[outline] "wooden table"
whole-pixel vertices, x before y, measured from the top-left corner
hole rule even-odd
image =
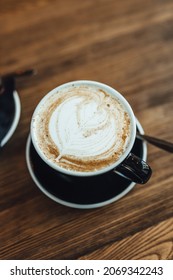
[[[0,12],[1,58],[1,74],[18,69],[34,68],[38,70],[38,74],[32,78],[17,80],[17,86],[22,105],[22,115],[16,132],[0,154],[0,259],[173,259],[173,155],[150,145],[148,147],[148,161],[154,171],[151,180],[144,186],[136,185],[132,191],[120,200],[101,208],[86,210],[72,209],[56,203],[45,196],[32,181],[25,162],[25,151],[26,141],[29,131],[30,120],[35,107],[41,98],[53,88],[65,82],[81,79],[96,80],[110,85],[115,88],[125,96],[133,108],[136,116],[143,126],[147,134],[173,141],[173,131],[172,127],[173,113],[173,1],[165,0],[138,1],[134,0],[125,1],[103,0],[88,1],[72,0],[57,1],[40,0],[22,1],[2,0]]]

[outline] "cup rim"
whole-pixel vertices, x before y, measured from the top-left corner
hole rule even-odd
[[[106,84],[100,82],[88,80],[78,80],[74,81],[68,82],[58,86],[47,93],[40,101],[37,105],[35,109],[31,119],[30,130],[32,142],[38,154],[46,164],[47,164],[52,168],[57,171],[63,173],[67,175],[84,177],[87,176],[93,176],[103,174],[114,169],[115,168],[127,157],[131,150],[135,141],[136,135],[136,120],[132,109],[129,103],[128,102],[121,93],[120,93],[115,89]],[[116,97],[124,107],[128,114],[130,118],[131,134],[129,138],[129,141],[128,146],[125,151],[122,155],[115,163],[101,169],[94,171],[84,171],[86,172],[80,171],[68,170],[57,165],[48,159],[47,158],[41,150],[36,140],[36,136],[34,132],[34,120],[40,108],[48,98],[54,94],[58,91],[72,85],[81,85],[83,84],[88,85],[92,86],[91,85],[99,87],[103,90]]]

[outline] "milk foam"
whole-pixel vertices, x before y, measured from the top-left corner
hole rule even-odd
[[[37,135],[38,143],[41,149],[48,159],[49,159],[62,167],[78,171],[90,171],[99,169],[111,164],[117,160],[124,151],[128,143],[130,131],[130,121],[128,116],[123,107],[118,100],[96,87],[81,85],[79,86],[72,86],[69,88],[62,90],[50,98],[43,106],[36,119]]]

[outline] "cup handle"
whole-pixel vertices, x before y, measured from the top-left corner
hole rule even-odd
[[[119,166],[114,169],[114,172],[119,174],[128,179],[136,183],[140,184],[144,184],[150,179],[152,172],[152,171],[149,165],[144,161],[142,159],[131,153],[127,156],[127,157]]]

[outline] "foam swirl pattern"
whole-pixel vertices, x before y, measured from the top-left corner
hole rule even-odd
[[[117,161],[124,151],[128,143],[130,131],[130,121],[127,113],[122,106],[119,101],[105,92],[103,90],[93,86],[79,85],[81,86],[72,86],[68,89],[64,89],[53,95],[42,107],[35,119],[37,130],[37,137],[38,143],[42,151],[47,158],[58,165],[64,168],[76,171],[93,171],[101,169]]]

